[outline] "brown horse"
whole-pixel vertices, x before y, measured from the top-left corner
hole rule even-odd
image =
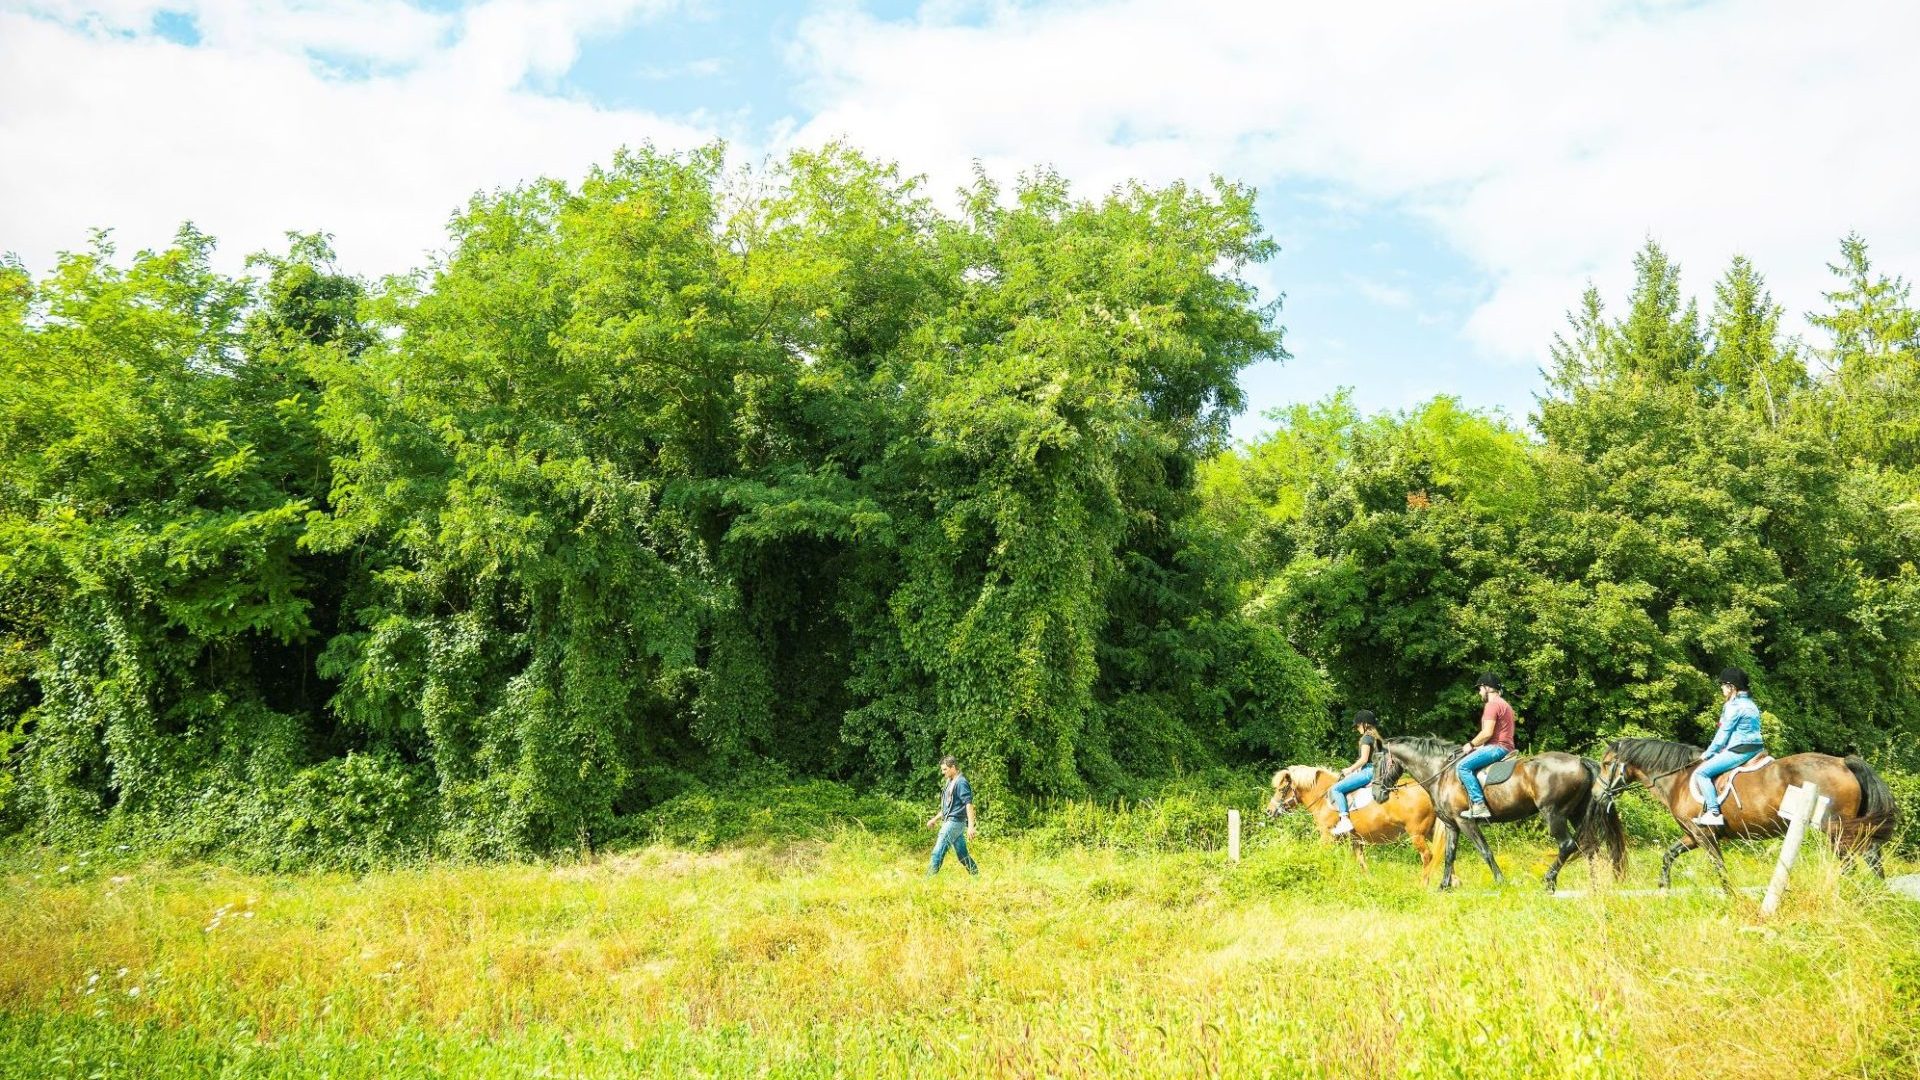
[[[1551,752],[1520,760],[1508,781],[1485,789],[1486,803],[1494,822],[1510,822],[1540,815],[1557,845],[1557,856],[1542,880],[1549,892],[1554,891],[1560,870],[1575,853],[1586,854],[1590,863],[1604,841],[1615,876],[1626,870],[1625,829],[1599,783],[1599,764],[1572,754]],[[1411,775],[1431,796],[1440,827],[1447,833],[1440,889],[1455,885],[1453,867],[1461,832],[1469,838],[1491,870],[1496,882],[1505,880],[1477,820],[1460,817],[1470,802],[1455,771],[1457,744],[1429,736],[1390,739],[1374,780],[1376,798],[1396,783],[1403,771]]]
[[[1363,844],[1389,843],[1404,832],[1411,840],[1421,860],[1423,885],[1429,878],[1434,856],[1428,840],[1436,820],[1431,802],[1424,790],[1415,784],[1394,788],[1387,799],[1374,801],[1350,812],[1354,832],[1348,834],[1356,859],[1365,867]],[[1303,807],[1311,814],[1323,840],[1333,841],[1332,831],[1340,816],[1327,795],[1340,776],[1326,769],[1308,765],[1291,765],[1276,772],[1272,778],[1273,795],[1266,809],[1269,817]]]
[[[1783,834],[1790,823],[1776,814],[1788,786],[1810,783],[1832,801],[1825,827],[1837,851],[1849,859],[1863,852],[1874,873],[1884,877],[1880,849],[1895,833],[1897,813],[1889,785],[1861,758],[1807,753],[1780,758],[1757,770],[1736,775],[1732,793],[1722,801],[1725,835],[1746,838],[1764,838]],[[1665,851],[1659,884],[1668,886],[1673,862],[1686,851],[1703,846],[1710,851],[1723,882],[1727,879],[1724,862],[1712,829],[1692,824],[1692,818],[1704,809],[1690,782],[1702,755],[1701,747],[1650,738],[1621,738],[1611,742],[1603,760],[1606,795],[1613,798],[1637,782],[1645,785],[1669,810],[1683,830],[1683,836]]]

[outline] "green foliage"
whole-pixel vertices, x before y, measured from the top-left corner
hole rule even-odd
[[[590,850],[658,834],[698,846],[783,833],[714,794],[766,786],[831,818],[865,822],[883,810],[784,780],[796,776],[923,794],[941,754],[957,753],[989,810],[1084,841],[1158,851],[1196,843],[1215,796],[1171,791],[1167,782],[1345,749],[1340,714],[1364,705],[1394,731],[1466,731],[1476,670],[1505,673],[1530,746],[1589,750],[1615,731],[1704,739],[1715,705],[1709,671],[1733,661],[1752,669],[1776,749],[1876,750],[1920,726],[1919,324],[1904,281],[1876,273],[1859,238],[1844,241],[1814,376],[1754,266],[1736,258],[1703,317],[1666,253],[1649,244],[1620,318],[1590,289],[1553,346],[1549,385],[1530,430],[1445,397],[1396,415],[1361,417],[1347,395],[1279,411],[1269,437],[1227,449],[1242,368],[1285,355],[1275,306],[1260,306],[1245,273],[1273,253],[1244,187],[1125,185],[1089,201],[1046,172],[1003,190],[981,176],[948,214],[894,168],[831,145],[754,172],[727,171],[722,151],[623,151],[575,185],[547,179],[477,197],[453,220],[446,253],[423,271],[370,286],[336,271],[324,236],[297,236],[234,279],[211,269],[212,240],[187,227],[170,248],[118,262],[104,235],[39,279],[0,261],[0,828],[70,845],[112,836],[180,855],[225,851],[261,865],[373,866],[428,851],[467,859]]]
[[[1388,729],[1466,734],[1477,712],[1469,680],[1484,667],[1504,673],[1522,721],[1521,739],[1536,748],[1588,749],[1625,730],[1705,742],[1717,705],[1711,673],[1732,662],[1751,669],[1778,751],[1868,749],[1920,728],[1920,533],[1902,509],[1920,466],[1897,442],[1836,438],[1834,423],[1880,425],[1899,398],[1910,314],[1901,283],[1872,278],[1856,241],[1848,241],[1836,313],[1821,318],[1857,370],[1810,379],[1756,270],[1735,259],[1705,324],[1679,289],[1679,268],[1652,244],[1637,259],[1638,280],[1623,318],[1613,321],[1590,289],[1557,343],[1532,442],[1497,417],[1468,413],[1448,398],[1397,416],[1361,419],[1343,396],[1283,413],[1274,435],[1207,466],[1206,513],[1239,542],[1261,584],[1256,602],[1280,617],[1296,645],[1327,667],[1339,700],[1378,711]]]
[[[698,850],[749,845],[775,845],[830,838],[844,830],[863,830],[897,841],[912,836],[925,819],[921,808],[885,796],[857,793],[845,785],[823,780],[778,782],[713,790],[703,787],[681,793],[624,823],[636,839]]]
[[[0,281],[0,352],[9,364],[0,411],[0,752],[8,762],[0,808],[44,837],[79,839],[103,827],[195,852],[230,842],[275,866],[336,844],[355,865],[423,847],[465,858],[588,849],[649,826],[626,820],[702,779],[718,785],[757,762],[898,791],[926,781],[941,753],[959,753],[987,801],[1120,794],[1160,775],[1306,749],[1325,723],[1323,681],[1272,622],[1240,611],[1245,591],[1226,536],[1199,514],[1198,464],[1223,445],[1244,365],[1282,354],[1279,328],[1240,275],[1272,252],[1242,187],[1126,187],[1089,202],[1046,173],[1003,192],[982,178],[948,216],[894,169],[837,146],[797,154],[758,175],[726,172],[718,146],[683,155],[624,150],[576,186],[546,179],[474,199],[453,221],[447,253],[424,271],[369,286],[334,272],[324,237],[294,237],[286,254],[255,257],[256,279],[217,275],[199,233],[118,267],[104,241],[37,282],[10,266]],[[407,817],[383,835],[366,813]]]

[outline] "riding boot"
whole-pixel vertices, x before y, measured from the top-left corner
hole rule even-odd
[[[1475,801],[1462,813],[1461,817],[1478,820],[1488,820],[1492,816],[1490,811],[1484,802]]]
[[[1331,835],[1338,836],[1345,835],[1351,833],[1354,827],[1348,815],[1341,814],[1337,823],[1331,830]]]

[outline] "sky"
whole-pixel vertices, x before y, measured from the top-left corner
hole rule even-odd
[[[1266,297],[1282,296],[1289,360],[1249,369],[1239,436],[1258,435],[1267,411],[1350,387],[1361,409],[1405,409],[1440,393],[1525,421],[1552,337],[1589,282],[1618,304],[1637,248],[1654,238],[1682,265],[1684,286],[1710,304],[1712,282],[1736,253],[1757,263],[1796,333],[1821,300],[1842,235],[1863,234],[1880,269],[1920,275],[1920,80],[1912,76],[1920,3],[1798,0],[1454,0],[1448,3],[981,2],[977,0],[808,0],[731,4],[708,0],[0,0],[0,246],[38,272],[106,226],[123,252],[163,245],[183,220],[218,238],[227,270],[296,229],[331,232],[344,268],[370,277],[420,266],[443,244],[446,219],[472,194],[543,176],[576,179],[623,144],[685,149],[722,138],[742,163],[839,138],[926,176],[936,196],[959,188],[977,161],[999,179],[1050,166],[1091,197],[1130,177],[1156,182],[1223,175],[1258,187],[1260,213],[1282,252],[1251,275]]]

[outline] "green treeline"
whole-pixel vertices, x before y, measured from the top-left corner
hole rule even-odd
[[[1236,449],[1226,441],[1244,367],[1283,354],[1280,327],[1241,274],[1273,253],[1244,187],[1126,187],[1090,201],[1043,173],[1006,192],[979,178],[949,215],[893,169],[834,146],[753,174],[725,169],[721,151],[623,153],[575,187],[545,180],[472,200],[428,270],[371,284],[338,273],[324,239],[302,236],[237,279],[210,269],[211,239],[184,229],[173,248],[118,261],[103,238],[36,281],[15,264],[0,269],[0,829],[63,843],[112,836],[183,852],[244,851],[274,863],[364,862],[416,849],[473,858],[556,851],[619,838],[623,822],[696,783],[783,773],[904,791],[950,751],[1002,802],[1114,795],[1210,766],[1322,755],[1341,742],[1339,710],[1366,704],[1393,729],[1464,730],[1474,669],[1505,672],[1533,747],[1582,747],[1622,729],[1698,738],[1711,713],[1710,667],[1747,663],[1783,747],[1884,750],[1920,727],[1920,362],[1905,284],[1875,274],[1859,241],[1844,244],[1820,353],[1785,338],[1758,273],[1737,261],[1704,317],[1682,299],[1676,269],[1651,246],[1618,318],[1590,294],[1557,345],[1534,436],[1445,398],[1405,415],[1360,418],[1345,398],[1285,411],[1273,435]]]

